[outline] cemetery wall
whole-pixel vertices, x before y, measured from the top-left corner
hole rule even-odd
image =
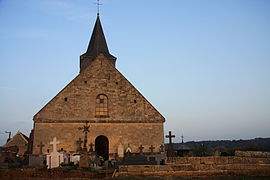
[[[136,175],[140,174],[165,175],[194,176],[199,176],[204,175],[208,176],[213,175],[235,175],[258,176],[270,176],[270,158],[241,157],[237,157],[231,156],[233,157],[171,157],[167,159],[167,165],[159,165],[151,166],[147,165],[139,166],[119,166],[119,175],[124,175],[129,174]]]

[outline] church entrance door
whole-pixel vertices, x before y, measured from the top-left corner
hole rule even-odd
[[[103,160],[108,160],[109,158],[109,141],[107,137],[105,136],[98,136],[95,141],[95,152],[96,152],[98,156],[101,156],[105,159]]]

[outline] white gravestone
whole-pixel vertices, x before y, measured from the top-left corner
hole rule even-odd
[[[124,148],[122,144],[120,143],[118,146],[118,150],[117,151],[118,157],[123,158],[124,156]]]
[[[74,163],[76,165],[78,165],[80,160],[80,154],[71,154],[70,161]]]
[[[57,150],[57,144],[61,143],[55,139],[57,138],[55,137],[54,137],[52,142],[49,143],[52,145],[53,145],[53,150],[49,155],[48,153],[46,160],[47,158],[47,166],[49,169],[59,167],[62,162],[64,162],[64,158],[63,153],[59,153]]]
[[[125,152],[128,153],[132,153],[132,151],[130,147],[129,148],[129,144]]]

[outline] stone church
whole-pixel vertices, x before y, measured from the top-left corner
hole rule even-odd
[[[89,143],[97,154],[102,156],[106,159],[112,159],[117,156],[120,147],[124,153],[127,148],[133,153],[139,152],[139,147],[144,146],[143,152],[150,152],[149,146],[155,147],[154,152],[160,152],[160,146],[164,144],[164,130],[163,126],[165,119],[155,108],[115,67],[116,61],[116,57],[110,54],[107,45],[100,20],[99,14],[98,14],[89,44],[86,52],[80,56],[80,73],[62,90],[38,112],[33,116],[34,124],[34,128],[32,132],[33,140],[32,153],[36,154],[40,153],[40,144],[43,144],[42,153],[52,152],[52,145],[49,144],[55,136],[59,142],[57,149],[72,153],[78,151],[78,143],[84,141],[84,145],[87,144],[86,148],[89,149]],[[83,127],[88,127],[83,131]]]

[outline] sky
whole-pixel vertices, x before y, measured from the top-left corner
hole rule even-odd
[[[170,129],[175,136],[174,142],[180,142],[182,133],[186,141],[247,139],[259,137],[270,137],[270,0],[147,0],[126,1],[120,0],[101,0],[100,15],[103,28],[109,48],[111,54],[117,57],[117,68],[162,114],[166,119],[164,127],[166,135]],[[97,10],[94,0],[0,0],[0,145],[5,143],[8,135],[4,131],[11,131],[13,135],[19,130],[28,136],[33,126],[33,116],[79,73],[79,56],[86,51],[95,21]]]

